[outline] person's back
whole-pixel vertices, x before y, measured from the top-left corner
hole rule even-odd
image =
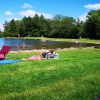
[[[46,55],[50,52],[43,52],[42,55],[43,58],[46,58]]]
[[[55,54],[54,56],[54,49],[51,49],[47,52],[43,52],[42,54],[43,58],[48,58],[46,59],[50,58],[54,58]]]
[[[48,59],[49,58],[54,58],[54,54],[52,53],[47,53],[45,57]]]

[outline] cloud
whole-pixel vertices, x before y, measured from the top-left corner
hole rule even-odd
[[[3,24],[0,24],[0,30],[3,31],[4,29],[4,28]]]
[[[20,14],[22,16],[30,17],[28,16],[33,17],[36,15],[36,14],[40,16],[42,15],[46,18],[51,19],[53,16],[52,15],[40,12],[36,12],[35,10],[28,10],[24,11],[21,11]]]
[[[7,11],[6,10],[5,15],[9,16],[13,15],[13,13],[9,11]]]
[[[96,4],[89,4],[84,6],[85,8],[97,10],[100,9],[100,3]]]
[[[100,3],[96,4],[88,4],[83,7],[93,10],[97,10],[100,9]],[[84,13],[83,15],[79,16],[79,19],[82,21],[86,21],[87,18],[86,17],[88,13]]]
[[[25,3],[20,7],[25,8],[30,8],[31,10],[32,6],[32,5]]]
[[[86,21],[87,17],[86,19],[87,13],[85,13],[81,16],[79,16],[79,19],[82,21]]]

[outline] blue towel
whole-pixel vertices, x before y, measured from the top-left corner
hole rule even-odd
[[[22,60],[13,60],[10,59],[6,60],[0,60],[0,64],[8,64],[15,63],[20,61]]]

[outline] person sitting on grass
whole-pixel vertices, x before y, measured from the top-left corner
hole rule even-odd
[[[54,53],[54,49],[52,49],[47,52],[42,52],[42,54],[40,55],[35,55],[31,57],[25,59],[24,57],[22,60],[35,60],[48,59],[55,58],[59,58],[59,55],[56,53]]]
[[[44,52],[42,53],[42,57],[46,59],[55,58],[57,58],[58,54],[54,52],[54,49],[50,49],[48,52]]]

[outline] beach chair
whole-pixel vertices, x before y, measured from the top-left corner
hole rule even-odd
[[[0,60],[6,59],[5,58],[6,54],[7,55],[11,48],[10,46],[3,46],[1,50],[0,51]]]

